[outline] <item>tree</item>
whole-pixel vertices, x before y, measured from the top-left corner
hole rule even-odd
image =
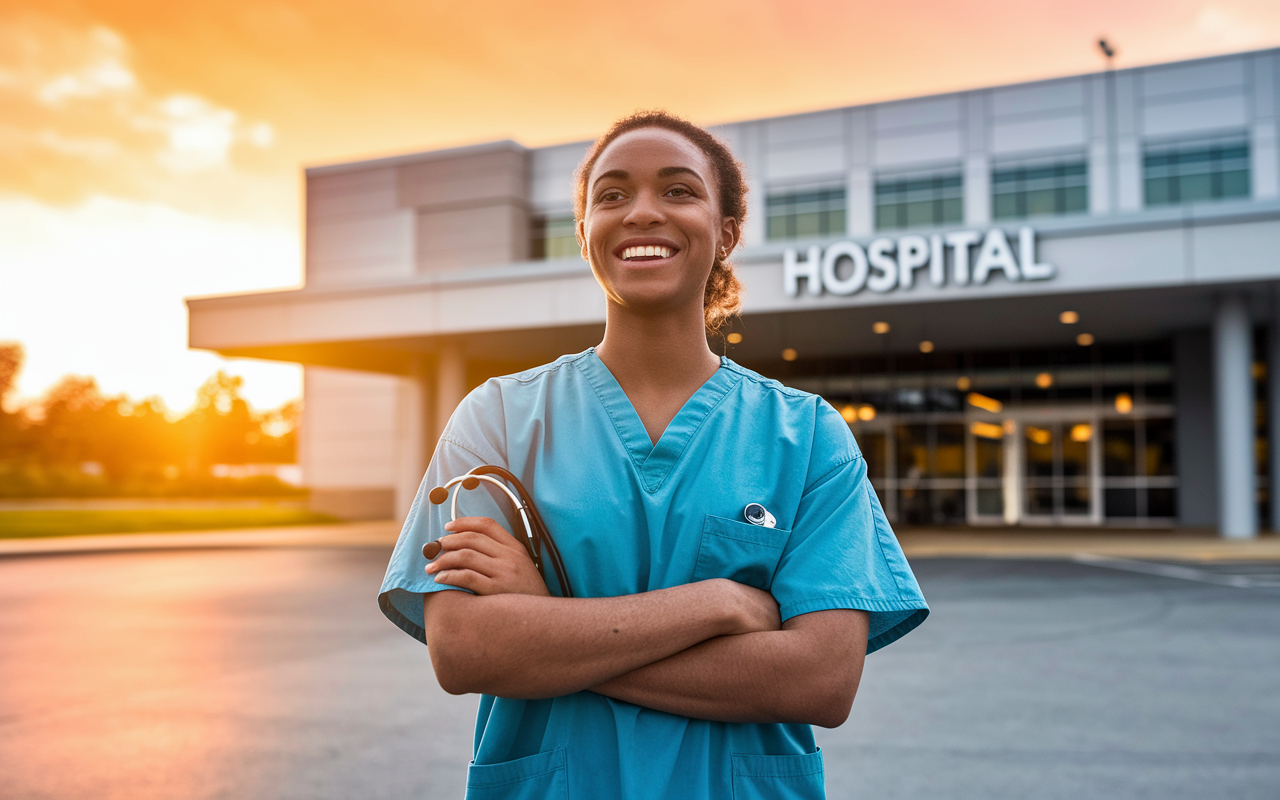
[[[24,360],[24,350],[21,344],[16,342],[0,343],[0,412],[3,412],[3,404],[7,396],[14,387],[18,373]]]
[[[198,389],[196,405],[180,422],[188,448],[188,468],[194,472],[204,473],[212,464],[242,464],[251,462],[252,447],[262,436],[259,422],[241,395],[244,378],[228,375],[220,370]]]
[[[213,478],[210,468],[213,464],[292,463],[296,460],[296,431],[300,416],[300,403],[293,402],[263,413],[255,413],[242,396],[243,379],[219,371],[200,386],[194,408],[176,420],[156,397],[134,402],[124,395],[106,396],[92,377],[65,376],[40,399],[10,413],[0,408],[0,496],[69,496],[91,494],[133,494],[275,492],[289,488],[263,475],[249,480]],[[10,390],[23,358],[21,346],[0,344],[0,399]]]
[[[24,351],[21,345],[15,342],[0,343],[0,459],[15,457],[22,447],[22,431],[17,413],[9,413],[4,406],[6,399],[13,389],[24,359]]]

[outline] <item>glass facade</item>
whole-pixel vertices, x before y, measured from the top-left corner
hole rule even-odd
[[[576,225],[574,217],[570,215],[534,218],[532,227],[533,231],[531,246],[531,259],[539,260],[565,258],[579,256],[581,251],[576,238]]]
[[[909,525],[1006,524],[1169,526],[1176,520],[1178,483],[1175,464],[1172,347],[1168,340],[1117,346],[849,358],[788,365],[793,374],[779,377],[787,384],[825,396],[848,420],[866,459],[870,479],[893,523]]]
[[[1250,156],[1248,142],[1242,138],[1228,141],[1149,145],[1144,152],[1144,178],[1145,202],[1148,207],[1200,201],[1233,198],[1244,198],[1250,196]]]
[[[766,232],[768,240],[783,240],[800,238],[833,236],[843,234],[846,229],[846,195],[843,187],[781,193],[770,193],[766,200]]]
[[[880,230],[935,226],[962,222],[963,218],[963,180],[961,175],[957,172],[927,176],[877,180],[875,186],[875,227]]]
[[[1086,163],[1081,159],[1055,163],[999,167],[992,171],[992,211],[994,219],[1013,219],[1052,215],[1060,215],[1086,212],[1088,207],[1088,180]]]

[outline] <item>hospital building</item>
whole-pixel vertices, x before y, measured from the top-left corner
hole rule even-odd
[[[735,262],[745,289],[743,313],[712,346],[745,366],[831,401],[852,427],[887,515],[897,525],[1207,528],[1233,538],[1280,528],[1280,507],[1268,489],[1280,483],[1280,458],[1268,458],[1280,429],[1280,50],[1261,51],[716,125],[748,171],[750,214]],[[533,148],[501,141],[374,160],[314,167],[305,170],[305,285],[301,289],[190,299],[190,345],[230,356],[296,362],[306,369],[300,461],[313,508],[347,518],[385,518],[405,514],[449,413],[474,385],[599,343],[605,302],[573,239],[572,178],[588,142]]]

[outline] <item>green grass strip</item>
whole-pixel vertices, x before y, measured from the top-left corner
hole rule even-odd
[[[90,509],[12,510],[0,511],[0,539],[11,538],[50,537],[95,534],[188,531],[335,523],[342,521],[334,517],[295,507],[262,506],[255,508],[228,508]]]

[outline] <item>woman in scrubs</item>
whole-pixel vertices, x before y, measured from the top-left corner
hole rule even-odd
[[[845,422],[823,399],[771,381],[711,352],[706,336],[738,309],[738,284],[728,259],[741,240],[746,188],[741,168],[725,146],[698,126],[657,111],[621,119],[591,148],[577,175],[576,216],[582,251],[607,298],[607,327],[600,345],[517,375],[491,379],[466,397],[447,425],[403,529],[379,597],[385,615],[428,647],[437,680],[448,692],[481,694],[467,798],[822,798],[823,764],[810,725],[837,726],[847,719],[866,655],[906,634],[926,617],[928,609],[866,476],[866,466]],[[576,597],[546,584],[512,532],[524,533],[505,498],[487,491],[467,491],[459,503],[470,515],[449,523],[447,507],[427,503],[429,490],[483,463],[506,467],[529,488],[558,546]],[[774,528],[749,523],[743,509],[756,502],[777,519]],[[443,552],[428,564],[421,546],[438,538]]]

